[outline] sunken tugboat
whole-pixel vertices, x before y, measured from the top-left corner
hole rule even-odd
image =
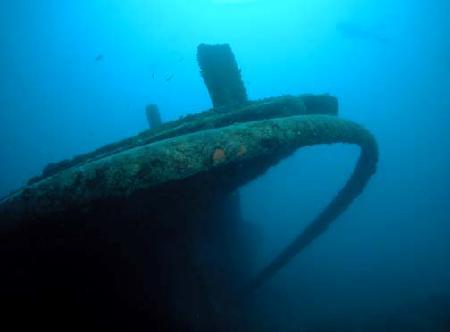
[[[0,298],[4,320],[10,320],[18,326],[31,320],[35,326],[58,329],[95,327],[104,330],[122,330],[175,331],[248,330],[241,298],[249,297],[324,231],[351,203],[362,191],[375,171],[378,155],[376,141],[368,131],[356,123],[338,118],[338,103],[335,97],[327,95],[308,95],[275,97],[249,102],[236,61],[228,45],[203,45],[198,46],[198,60],[202,75],[213,104],[213,109],[162,124],[156,105],[147,107],[147,116],[152,128],[138,135],[63,162],[47,166],[41,175],[30,180],[26,186],[0,200],[0,257],[1,261]],[[251,245],[252,231],[241,218],[237,189],[258,176],[303,146],[343,143],[359,145],[361,152],[353,174],[331,202],[268,266],[255,276],[248,275],[252,251],[258,249]]]

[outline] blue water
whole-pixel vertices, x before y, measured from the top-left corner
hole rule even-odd
[[[328,232],[260,292],[257,311],[263,326],[269,331],[450,331],[450,38],[450,2],[445,0],[369,0],[365,1],[349,0],[172,0],[0,1],[0,196],[25,184],[27,179],[38,174],[47,163],[69,158],[147,129],[144,107],[150,103],[158,104],[165,122],[209,108],[211,103],[199,73],[195,55],[199,43],[231,43],[251,99],[287,94],[312,93],[331,93],[340,99],[340,116],[361,123],[375,135],[380,147],[379,169],[362,195]],[[255,257],[255,270],[267,263],[320,211],[347,179],[358,156],[358,149],[347,146],[326,146],[302,150],[241,190],[243,215],[258,231],[260,249]]]

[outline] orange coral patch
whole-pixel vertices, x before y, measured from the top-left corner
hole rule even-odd
[[[224,149],[218,148],[214,151],[212,158],[215,163],[224,161],[226,157]]]

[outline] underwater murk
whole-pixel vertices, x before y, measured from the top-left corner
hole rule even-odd
[[[366,0],[183,0],[37,1],[0,2],[0,320],[7,331],[30,327],[48,330],[151,331],[317,331],[409,331],[450,332],[450,55],[450,1]]]

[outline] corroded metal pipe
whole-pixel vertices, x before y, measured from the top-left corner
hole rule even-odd
[[[247,102],[247,95],[245,87],[241,78],[241,74],[231,48],[228,44],[219,44],[215,45],[201,44],[198,47],[197,57],[203,79],[215,108],[241,105]]]
[[[307,226],[305,230],[301,233],[274,259],[255,277],[253,278],[245,291],[250,293],[255,291],[269,280],[280,270],[305,249],[317,238],[327,230],[331,223],[337,219],[361,193],[369,180],[376,170],[376,166],[378,158],[378,150],[376,142],[373,136],[369,132],[359,131],[352,132],[351,143],[359,145],[361,149],[360,156],[356,166],[351,176],[343,187],[336,196],[322,212]],[[342,127],[341,135],[345,133],[345,127]],[[343,135],[340,139],[344,138]]]
[[[158,108],[156,104],[151,104],[146,107],[146,115],[149,126],[150,129],[154,129],[160,127],[162,123],[160,113]]]

